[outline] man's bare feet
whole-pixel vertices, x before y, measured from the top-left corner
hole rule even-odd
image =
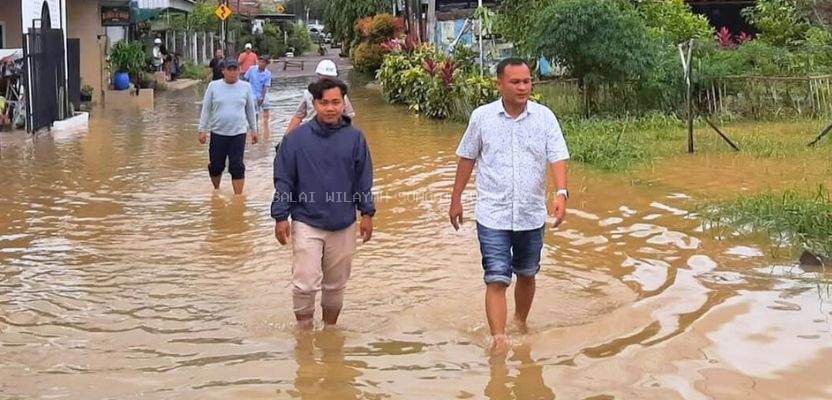
[[[495,356],[500,355],[505,355],[508,350],[508,337],[504,334],[497,334],[492,337],[491,354]]]
[[[302,318],[304,319],[298,318],[297,320],[297,324],[296,326],[298,330],[303,331],[311,331],[314,327],[314,322],[313,318],[309,317],[311,318]]]
[[[526,321],[515,315],[514,319],[514,323],[516,326],[520,334],[524,335],[528,334],[529,330]]]

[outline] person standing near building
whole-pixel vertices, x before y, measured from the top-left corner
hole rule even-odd
[[[547,168],[554,177],[556,189],[553,214],[555,227],[564,220],[568,196],[567,185],[567,163],[569,153],[557,119],[548,108],[529,100],[532,88],[530,66],[522,59],[510,58],[500,62],[497,67],[498,86],[502,97],[496,101],[478,108],[472,114],[466,131],[456,152],[459,158],[449,212],[450,222],[457,231],[463,219],[462,193],[477,164],[477,181],[476,220],[486,287],[485,303],[487,318],[493,339],[492,352],[503,355],[507,349],[506,324],[507,315],[506,290],[515,274],[517,278],[514,292],[516,307],[514,318],[521,332],[526,333],[526,323],[535,293],[535,276],[539,271],[545,224],[547,219],[546,198]]]
[[[212,76],[211,81],[216,80],[223,79],[223,66],[224,52],[222,48],[215,49],[214,58],[210,61],[209,66],[212,72]]]
[[[286,245],[292,238],[293,308],[300,329],[312,329],[317,291],[322,291],[321,307],[324,323],[329,326],[335,325],[343,305],[344,292],[351,270],[351,265],[356,246],[356,213],[361,212],[359,231],[364,242],[370,241],[372,234],[375,209],[372,192],[373,178],[372,163],[369,147],[363,133],[352,126],[349,118],[343,116],[347,85],[337,80],[325,79],[309,85],[316,111],[315,119],[297,128],[291,135],[285,136],[274,160],[275,195],[271,207],[271,215],[276,220],[275,235],[281,245]]]
[[[228,169],[231,176],[234,193],[239,196],[243,192],[245,175],[244,154],[247,130],[254,145],[258,142],[257,125],[255,112],[256,104],[250,85],[239,80],[239,70],[237,62],[233,60],[227,60],[224,64],[223,79],[210,82],[203,98],[202,109],[199,121],[199,142],[204,145],[210,138],[208,171],[215,189],[219,189],[222,174],[228,160]]]
[[[159,37],[154,40],[154,45],[151,54],[151,64],[154,68],[154,72],[158,72],[162,70],[164,62],[164,55],[162,49],[162,41]]]
[[[269,57],[264,55],[259,57],[257,68],[250,68],[246,74],[245,80],[250,84],[256,103],[257,112],[261,127],[260,131],[263,135],[264,140],[268,140],[269,132],[269,109],[267,101],[267,96],[271,83],[272,78],[271,73],[267,68],[269,63]]]
[[[241,74],[245,75],[251,67],[257,64],[258,60],[257,54],[253,51],[251,43],[246,43],[244,52],[240,53],[238,57],[239,70]]]
[[[301,101],[287,128],[286,133],[290,133],[302,123],[307,122],[315,118],[316,113],[312,94],[307,90],[305,90]],[[316,73],[318,80],[325,79],[336,79],[338,75],[337,65],[331,60],[325,59],[319,62],[316,68]],[[355,111],[347,95],[344,95],[344,115],[350,118],[355,118]]]

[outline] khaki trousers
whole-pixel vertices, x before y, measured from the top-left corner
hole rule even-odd
[[[343,303],[344,291],[351,272],[352,259],[356,248],[356,224],[338,231],[330,231],[319,229],[294,220],[291,224],[293,244],[293,306],[295,314],[308,315],[314,314],[316,293],[322,291],[321,307],[325,309],[341,309]]]

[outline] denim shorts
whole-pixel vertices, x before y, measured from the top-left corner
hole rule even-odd
[[[486,284],[495,283],[501,283],[507,286],[512,282],[512,274],[525,277],[534,277],[540,269],[541,254],[545,229],[545,225],[533,230],[525,231],[497,230],[489,228],[477,223],[477,229],[482,257],[482,263],[484,271],[484,280]]]

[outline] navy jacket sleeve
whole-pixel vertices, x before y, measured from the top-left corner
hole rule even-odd
[[[372,161],[370,153],[369,147],[363,134],[359,134],[359,138],[356,147],[356,154],[355,175],[357,179],[357,186],[355,191],[354,200],[356,207],[361,213],[361,215],[369,215],[371,216],[375,214],[375,208],[372,191],[373,181]]]
[[[290,206],[294,196],[297,169],[296,166],[296,157],[294,147],[289,140],[284,139],[276,154],[274,162],[274,180],[275,192],[271,207],[271,216],[277,221],[284,221],[288,219],[290,211]]]

